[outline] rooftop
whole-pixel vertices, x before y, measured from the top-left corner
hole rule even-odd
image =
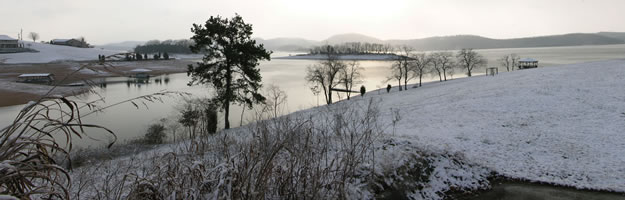
[[[52,41],[53,43],[58,42],[66,42],[73,39],[53,39]]]
[[[37,73],[35,74],[22,74],[19,76],[17,77],[45,77],[53,75],[50,73]]]
[[[523,58],[518,61],[520,62],[537,62],[539,61],[533,58]]]
[[[6,35],[0,35],[0,40],[16,40],[18,39],[14,39]]]

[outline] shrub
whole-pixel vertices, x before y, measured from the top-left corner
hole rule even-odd
[[[166,138],[165,127],[161,124],[153,124],[151,125],[150,125],[144,137],[144,141],[149,144],[163,144]]]

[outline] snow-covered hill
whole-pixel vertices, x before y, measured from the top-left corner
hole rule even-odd
[[[383,102],[381,110],[386,111],[383,118],[391,120],[390,108],[400,109],[402,120],[397,127],[397,137],[416,142],[431,149],[462,153],[468,159],[505,176],[590,189],[598,189],[625,192],[625,127],[625,60],[613,60],[510,72],[492,76],[483,76],[458,79],[442,83],[431,83],[421,88],[381,95]]]
[[[38,52],[15,53],[9,54],[0,54],[0,63],[12,64],[21,63],[46,63],[67,60],[77,61],[92,60],[97,60],[99,55],[109,55],[121,52],[120,51],[108,50],[97,48],[79,48],[66,46],[38,43],[23,41],[25,47],[37,50]]]
[[[374,91],[367,93],[364,98],[355,97],[351,100],[292,113],[289,117],[314,120],[320,130],[331,129],[338,113],[349,108],[356,110],[366,106],[368,102],[375,102],[380,113],[378,122],[388,125],[383,127],[384,141],[377,141],[374,163],[375,174],[385,174],[384,169],[392,173],[383,179],[387,185],[397,181],[410,182],[397,174],[406,172],[404,166],[412,166],[416,169],[427,167],[409,159],[430,160],[431,171],[417,191],[405,194],[416,199],[442,199],[446,191],[457,189],[484,189],[491,172],[508,177],[575,187],[580,188],[625,192],[625,86],[625,60],[613,60],[510,72],[492,76],[479,76],[426,84],[422,87],[399,92],[395,89],[390,93]],[[148,168],[169,169],[172,163],[177,166],[181,163],[195,168],[203,174],[223,174],[210,180],[221,183],[231,179],[230,174],[219,170],[229,171],[229,163],[217,164],[224,155],[219,149],[196,155],[180,152],[188,157],[176,157],[174,162],[162,161],[166,154],[188,143],[184,143],[167,145],[155,150],[83,168],[73,174],[75,180],[79,180],[82,174],[100,174],[96,177],[114,176],[123,182],[124,173],[133,174],[145,173]],[[254,139],[247,132],[255,129],[244,126],[222,132],[223,135],[208,136],[207,140],[214,141],[215,149],[221,145]],[[349,193],[372,197],[367,191],[366,184],[349,185]],[[395,127],[391,125],[397,111],[400,119]],[[147,177],[159,183],[162,178],[155,178],[149,172]],[[239,155],[242,151],[236,148],[231,153]],[[117,172],[121,165],[127,172]],[[420,176],[409,171],[408,176]],[[173,177],[186,177],[182,173]],[[337,149],[343,148],[338,141]],[[358,196],[350,196],[355,199],[363,198]],[[205,169],[198,166],[206,166],[212,166]],[[227,140],[225,136],[234,137]]]

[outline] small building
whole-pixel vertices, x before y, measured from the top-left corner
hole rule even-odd
[[[538,60],[531,58],[523,58],[519,60],[518,70],[519,69],[524,69],[533,68],[537,68],[538,66]]]
[[[6,35],[0,35],[0,49],[17,48],[19,48],[19,44],[17,39],[14,39]]]
[[[50,44],[59,45],[70,46],[82,48],[88,48],[89,46],[89,44],[83,41],[82,41],[75,39],[53,39],[55,40],[51,40]]]
[[[50,73],[39,73],[37,74],[22,74],[19,76],[18,77],[18,82],[29,83],[48,83],[46,84],[52,83],[55,79],[54,80],[54,75]]]

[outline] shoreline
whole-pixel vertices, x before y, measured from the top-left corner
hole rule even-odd
[[[95,66],[86,68],[74,73],[81,65],[90,62],[79,61],[55,63],[27,64],[0,64],[0,94],[3,98],[0,102],[0,107],[14,106],[24,104],[40,98],[55,86],[53,85],[27,83],[21,83],[17,82],[17,76],[26,73],[51,73],[55,75],[56,82],[59,86],[50,94],[54,95],[71,96],[80,94],[89,89],[85,86],[66,86],[64,85],[98,78],[125,77],[132,75],[130,70],[142,68],[151,70],[153,71],[147,73],[151,76],[156,76],[165,74],[180,73],[186,72],[188,64],[195,63],[190,60],[160,60],[158,61],[130,61],[106,62],[112,66],[95,65]]]

